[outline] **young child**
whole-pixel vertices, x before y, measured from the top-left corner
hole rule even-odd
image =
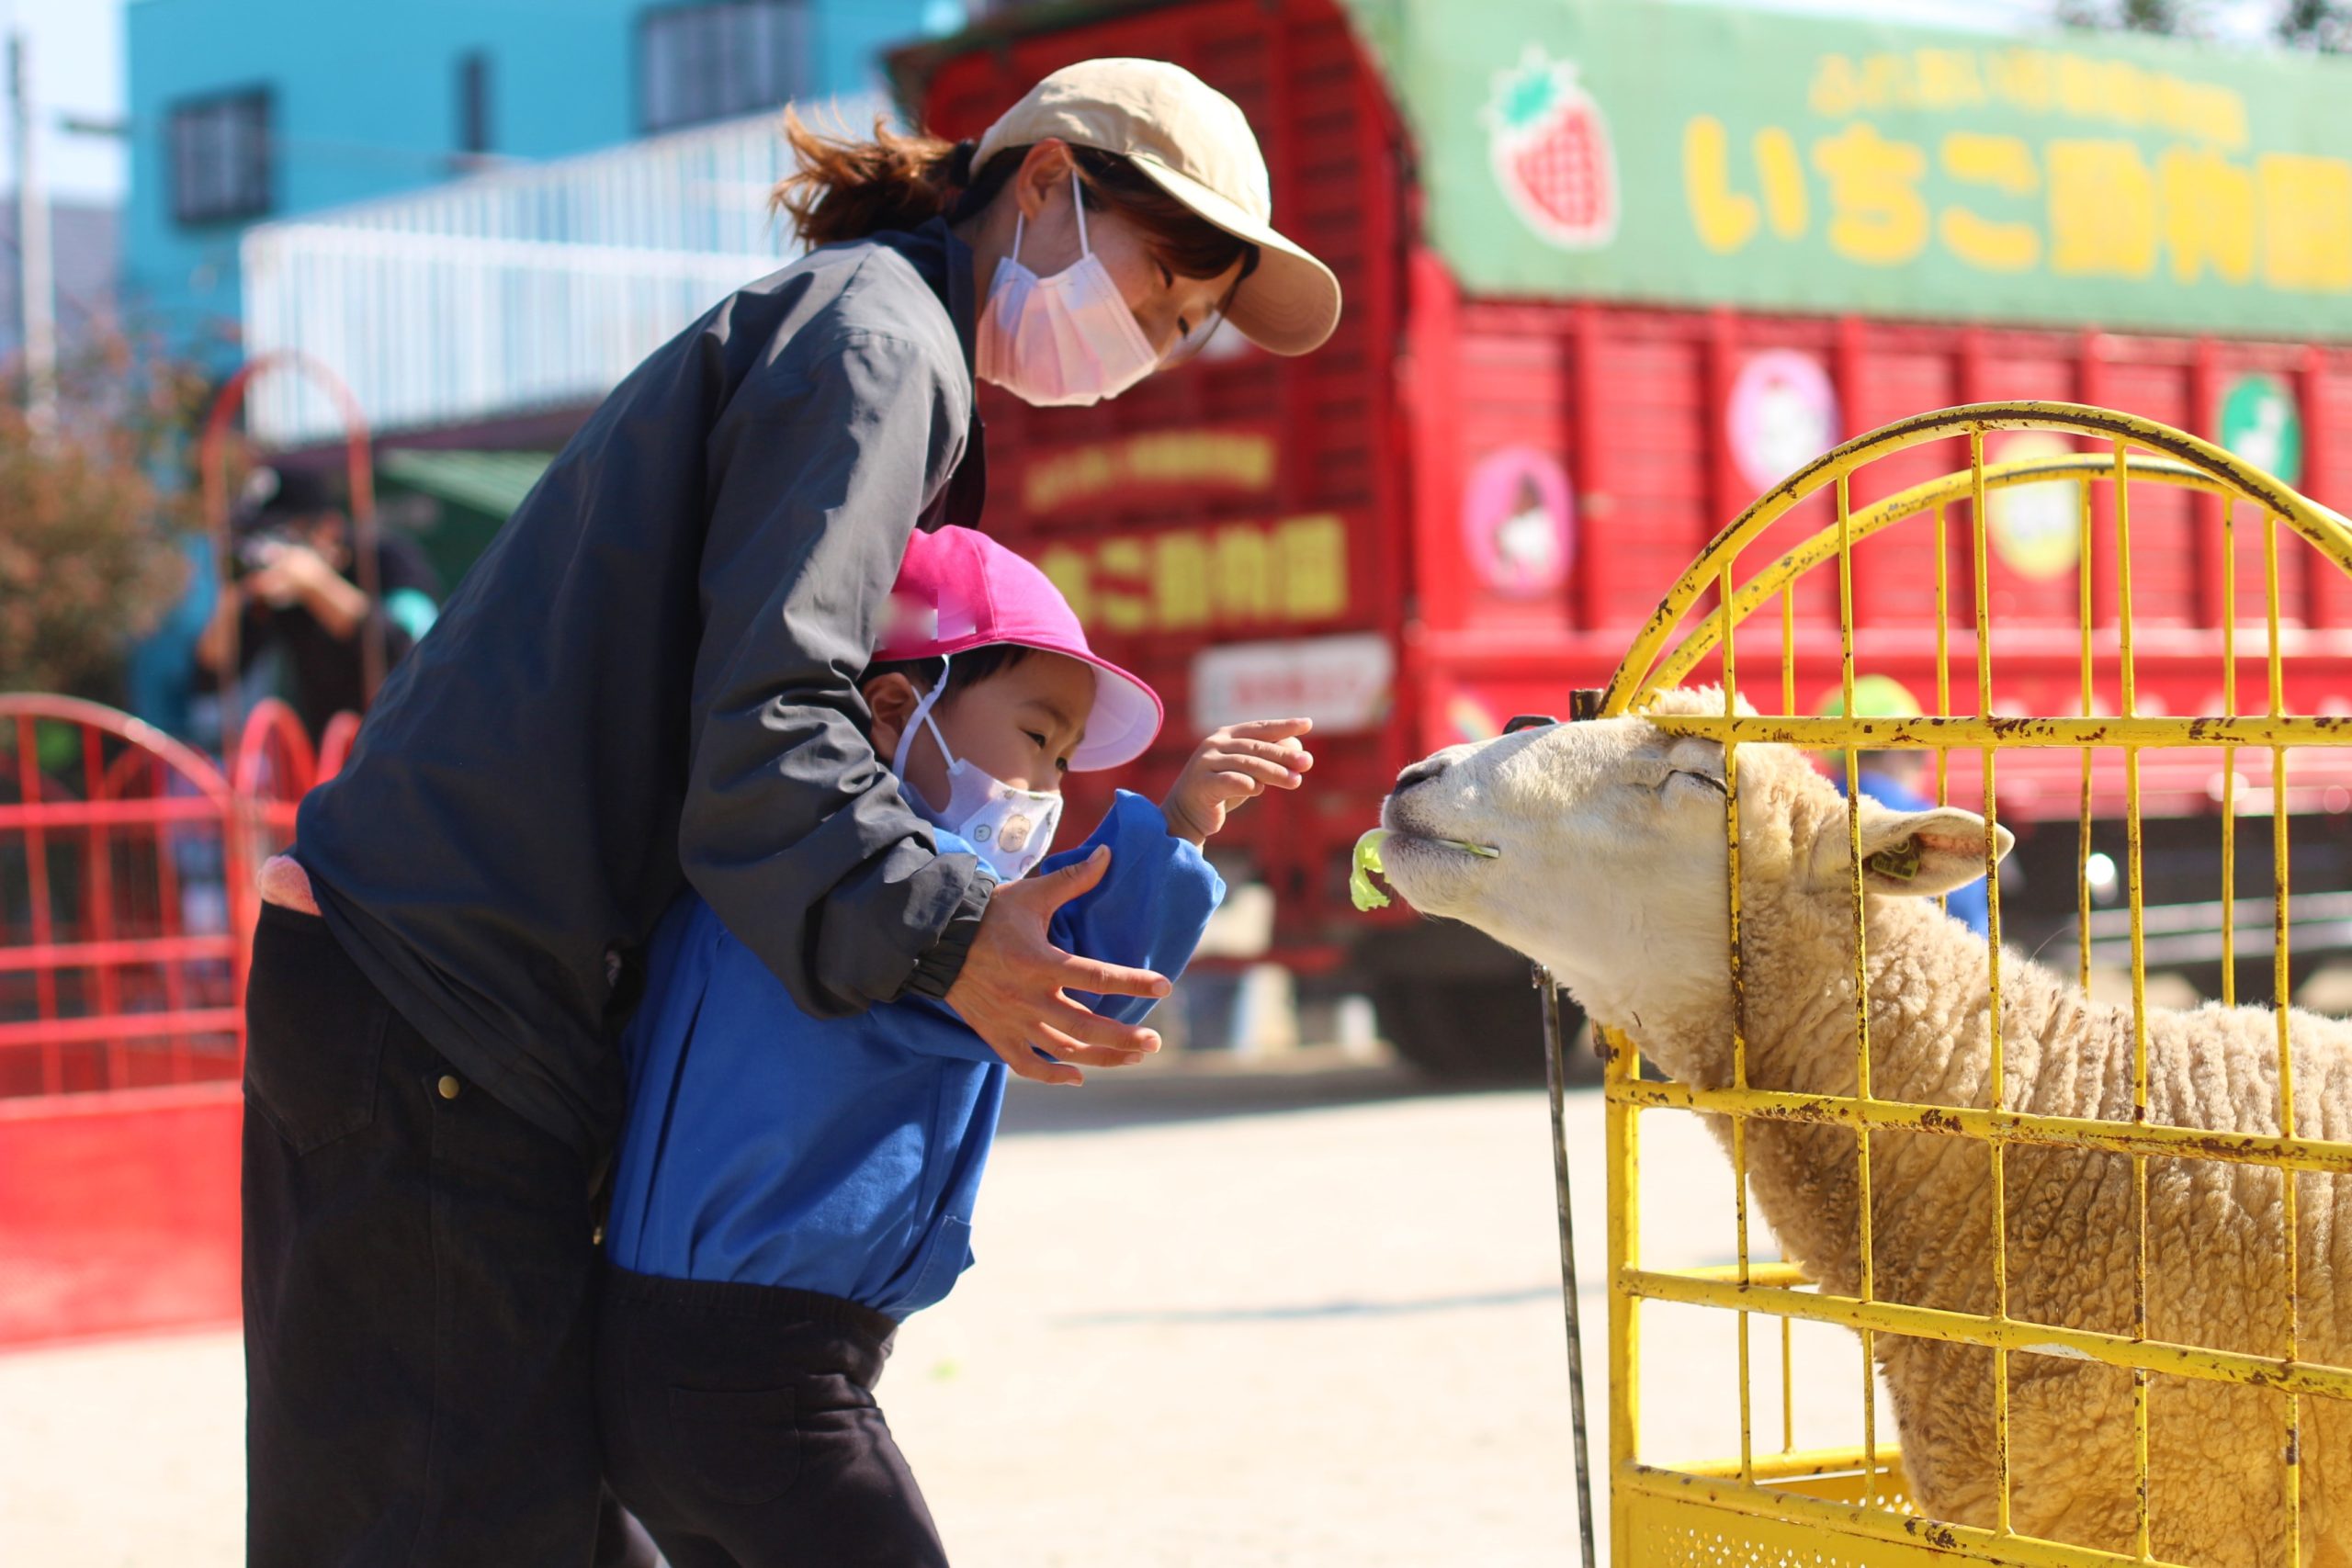
[[[929,1511],[871,1393],[900,1319],[944,1298],[972,1259],[967,1236],[1008,1069],[952,1010],[915,995],[852,1018],[812,1018],[691,893],[668,911],[650,949],[646,994],[623,1040],[630,1092],[607,1229],[608,1271],[599,1328],[595,1377],[608,1483],[658,1540],[673,1568],[944,1564]],[[975,853],[1002,878],[1064,874],[1072,895],[1052,918],[1051,939],[1067,952],[1175,976],[1189,958],[1224,888],[1199,849],[1238,803],[1267,787],[1295,788],[1311,764],[1300,719],[1238,725],[1205,739],[1159,807],[1124,791],[1089,842],[1048,862],[1065,771],[1114,767],[1142,753],[1160,727],[1160,702],[1145,684],[1093,655],[1069,606],[1037,569],[975,532],[950,527],[912,537],[893,598],[894,619],[862,681],[876,754],[888,758],[908,803],[937,827],[940,852]],[[1148,999],[1074,998],[1130,1023],[1150,1009]]]

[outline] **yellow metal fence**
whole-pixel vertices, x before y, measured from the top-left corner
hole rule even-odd
[[[1621,1567],[1975,1562],[2040,1565],[2156,1562],[2170,1499],[2150,1475],[2151,1381],[2172,1378],[2266,1390],[2282,1404],[2276,1465],[2286,1568],[2352,1562],[2352,1496],[2339,1500],[2334,1531],[2306,1507],[2304,1470],[2312,1402],[2352,1399],[2352,1369],[2307,1359],[2298,1206],[2312,1190],[2286,1172],[2352,1176],[2352,1145],[2298,1134],[2288,1021],[2290,822],[2284,805],[2292,748],[2352,745],[2352,720],[2288,711],[2278,570],[2282,541],[2352,571],[2352,527],[2221,448],[2168,427],[2109,411],[2064,403],[1974,404],[1910,420],[1846,442],[1761,498],[1710,544],[1635,639],[1601,705],[1602,717],[1639,712],[1657,692],[1694,680],[1721,682],[1721,716],[1659,717],[1662,727],[1719,738],[1724,748],[1734,1029],[1732,1086],[1708,1089],[1647,1077],[1634,1042],[1612,1036],[1607,1077],[1610,1429],[1612,1558]],[[2221,764],[2220,899],[2234,911],[2241,750],[2267,761],[2278,1053],[2277,1131],[2215,1131],[2151,1119],[2139,768],[2148,748],[2218,748]],[[2132,1106],[2129,1120],[2037,1114],[2005,1105],[1996,788],[1999,754],[2018,747],[2076,749],[2082,761],[2080,866],[2090,858],[2094,754],[2119,754],[2124,774],[2132,1028]],[[1981,801],[1991,907],[1990,1102],[1948,1106],[1872,1095],[1871,980],[1863,908],[1859,747],[1931,750],[1939,803],[1949,799],[1952,751],[1976,752]],[[1825,1096],[1750,1080],[1741,919],[1739,747],[1765,741],[1843,752],[1852,869],[1854,1094]],[[2190,1160],[2279,1171],[2281,1311],[2273,1353],[2162,1340],[2150,1334],[2149,1161]],[[2236,615],[2239,530],[2260,530],[2267,609],[2258,643],[2227,625],[2215,641],[2226,711],[2195,717],[2142,714],[2135,689],[2131,515],[2134,488],[2160,484],[2217,496],[2225,620]],[[2129,1160],[2135,1237],[2128,1332],[2030,1321],[2010,1314],[2008,1156],[2018,1148],[2087,1151]],[[1917,718],[1812,717],[1799,712],[1794,583],[1808,571],[1838,575],[1840,714],[1854,714],[1856,667],[1855,546],[1896,527],[1933,529],[1936,619],[1934,711]],[[2077,493],[2081,691],[2074,714],[2001,715],[1993,702],[1998,648],[1987,585],[1987,496],[2025,484],[2071,484]],[[2127,1543],[2041,1540],[2015,1528],[2015,1488],[2046,1456],[2011,1452],[2013,1389],[2052,1359],[2102,1364],[2130,1377],[2134,1528]],[[1883,1298],[1874,1281],[1872,1227],[1894,1195],[1873,1192],[1872,1140],[1899,1134],[1974,1141],[1990,1157],[1992,1311],[1980,1313]],[[1875,1360],[1884,1336],[1989,1351],[1996,1508],[1989,1521],[1926,1519],[1913,1505],[1892,1433],[1881,1430]],[[1750,1129],[1758,1123],[1847,1129],[1857,1149],[1860,1291],[1827,1294],[1788,1264],[1756,1256],[1748,1178]],[[1725,1268],[1645,1267],[1639,1191],[1642,1117],[1665,1111],[1728,1118],[1736,1262]],[[1647,1453],[1641,1449],[1639,1365],[1645,1307],[1709,1308],[1736,1321],[1736,1454]],[[1838,1325],[1860,1337],[1855,1442],[1798,1449],[1792,1325]],[[1936,442],[1966,446],[1966,467],[1855,509],[1853,478],[1882,458]],[[1742,555],[1776,522],[1824,491],[1834,508],[1831,525],[1743,578]],[[1758,1435],[1751,1321],[1779,1319],[1779,1433]],[[1778,680],[1742,685],[1736,627],[1778,615]],[[2051,431],[2087,449],[2024,462],[1987,464],[1988,433]],[[2103,555],[2116,571],[2113,623],[2095,625],[2092,564]],[[2090,984],[2091,886],[2077,874],[2079,981]],[[2240,660],[2259,660],[2266,702],[2239,712]],[[2223,919],[2222,1002],[2234,1003],[2234,918]],[[2120,688],[2120,712],[2096,712],[2094,669]],[[1951,607],[1958,589],[1974,611],[1956,660]]]

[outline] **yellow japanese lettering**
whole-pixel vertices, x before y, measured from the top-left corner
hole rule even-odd
[[[1980,106],[1986,96],[1974,53],[1966,50],[1923,48],[1916,52],[1917,92],[1921,107],[1936,111]]]
[[[1083,624],[1093,613],[1090,566],[1087,557],[1078,550],[1063,544],[1047,547],[1036,560],[1039,568],[1068,602],[1078,619]]]
[[[1683,152],[1686,198],[1694,229],[1702,245],[1719,254],[1730,254],[1742,248],[1753,236],[1758,225],[1758,201],[1731,188],[1727,134],[1722,121],[1709,115],[1693,116],[1685,128]]]
[[[1101,626],[1114,632],[1136,632],[1148,626],[1147,557],[1143,541],[1134,538],[1114,538],[1102,545],[1098,558],[1101,580],[1096,584],[1096,605]]]
[[[1833,53],[1822,56],[1818,62],[1808,92],[1809,106],[1814,112],[1826,118],[1845,118],[1860,108],[1860,85],[1852,61],[1845,55]]]
[[[1991,55],[1986,64],[1996,96],[2024,111],[2036,114],[2047,112],[2057,99],[2057,73],[2055,58],[2045,51],[2012,47]]]
[[[1869,57],[1864,63],[1864,97],[1867,106],[1873,108],[1911,107],[1913,98],[1907,62],[1902,56],[1881,54]]]
[[[2352,290],[2352,162],[2316,155],[2272,153],[2256,161],[2262,209],[2262,260],[2265,281],[2278,288],[2328,292]]]
[[[1793,136],[1779,127],[1767,127],[1756,132],[1755,146],[1765,211],[1775,235],[1788,241],[1801,237],[1806,229],[1808,214],[1807,194],[1802,160]]]
[[[1957,180],[1995,189],[2012,197],[2029,196],[2039,187],[2040,175],[2030,147],[2019,137],[1954,131],[1944,136],[1939,151],[1944,168]],[[2041,257],[2040,231],[2029,222],[1990,220],[1968,209],[1955,206],[1943,209],[1938,223],[1945,246],[1967,265],[1989,271],[2019,272],[2032,268]]]
[[[2160,156],[2158,169],[2165,235],[2174,276],[2182,283],[2198,282],[2208,267],[2222,281],[2242,285],[2252,276],[2256,236],[2255,184],[2251,174],[2211,152],[2174,145]]]
[[[2051,268],[2061,275],[2142,278],[2151,276],[2156,265],[2158,230],[2154,179],[2135,144],[2128,141],[2059,139],[2047,144]]]
[[[1348,565],[1345,525],[1337,515],[1322,514],[1288,520],[1277,527],[1275,540],[1283,609],[1289,619],[1318,620],[1345,613],[1348,603]]]
[[[1213,598],[1217,617],[1223,622],[1251,622],[1273,619],[1276,604],[1272,569],[1267,536],[1261,528],[1245,524],[1224,525],[1217,530],[1213,542],[1210,570]]]
[[[1210,555],[1207,541],[1199,531],[1171,529],[1158,536],[1154,542],[1152,579],[1156,623],[1162,630],[1181,630],[1204,626],[1213,621],[1215,609],[1211,592]]]
[[[1828,180],[1830,218],[1826,234],[1833,248],[1849,260],[1871,265],[1898,265],[1916,257],[1926,245],[1929,228],[1929,212],[1917,187],[1926,170],[1926,154],[1917,145],[1887,140],[1867,122],[1857,122],[1838,134],[1815,142],[1814,164]]]

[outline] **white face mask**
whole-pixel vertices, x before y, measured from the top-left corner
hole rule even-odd
[[[892,763],[907,802],[920,816],[972,844],[982,859],[1006,881],[1025,875],[1048,852],[1064,803],[1060,794],[1017,789],[953,754],[930,711],[947,683],[945,669],[918,705],[898,744]],[[944,809],[932,807],[910,778],[906,768],[916,729],[927,725],[948,766],[951,792]]]
[[[1062,272],[1042,278],[1018,260],[1025,221],[1017,218],[1013,254],[1000,261],[978,329],[978,372],[982,377],[1037,406],[1085,405],[1120,394],[1150,373],[1160,362],[1113,279],[1088,243],[1083,196],[1073,170],[1073,198],[1081,245],[1081,258]]]

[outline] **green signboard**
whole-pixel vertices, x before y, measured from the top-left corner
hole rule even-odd
[[[1415,133],[1433,242],[1474,293],[1577,298],[2352,340],[2352,62],[2068,34],[2022,39],[1631,0],[1345,0]]]

